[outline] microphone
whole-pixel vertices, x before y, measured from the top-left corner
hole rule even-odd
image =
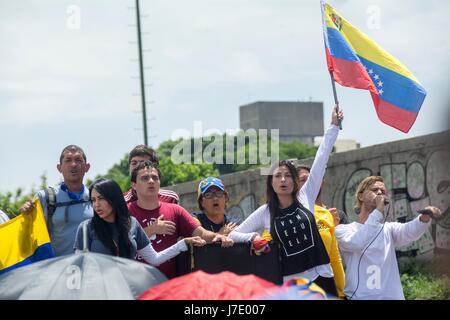
[[[388,205],[390,202],[391,201],[387,198],[384,198],[384,205]]]
[[[422,210],[418,210],[417,213],[427,215],[434,219],[433,212],[432,214],[431,210],[423,209]]]

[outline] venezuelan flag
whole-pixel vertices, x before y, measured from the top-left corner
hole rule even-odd
[[[344,19],[334,8],[322,1],[322,10],[326,55],[328,68],[338,83],[344,86],[368,90],[370,91],[379,119],[386,124],[406,133],[410,130],[416,119],[426,95],[425,90],[414,75],[398,60],[383,49],[375,42]]]
[[[46,259],[54,256],[41,204],[37,198],[33,211],[26,215],[22,214],[6,223],[0,225],[0,275],[14,269],[37,261]]]

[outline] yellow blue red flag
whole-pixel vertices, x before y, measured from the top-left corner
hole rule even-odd
[[[0,225],[0,274],[37,261],[53,257],[54,255],[51,245],[49,236],[42,208],[39,199],[36,199],[33,211],[26,215],[22,214],[15,218],[5,223]]]
[[[426,92],[415,76],[397,59],[383,49],[374,41],[347,21],[333,8],[322,0],[323,28],[328,69],[333,74],[335,81],[344,86],[369,90],[379,119],[386,124],[406,133],[410,130],[415,121],[426,96]]]

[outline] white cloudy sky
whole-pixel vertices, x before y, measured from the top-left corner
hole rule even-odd
[[[40,175],[45,173],[52,185],[60,180],[56,167],[61,149],[68,144],[77,144],[84,148],[92,166],[88,178],[103,173],[135,145],[142,143],[139,90],[137,59],[134,0],[20,0],[14,1],[0,0],[0,128],[2,135],[0,142],[0,192],[38,184]],[[154,0],[142,2],[144,41],[145,59],[148,88],[150,143],[153,147],[167,139],[178,129],[193,130],[194,121],[201,120],[204,130],[215,128],[222,130],[239,128],[239,105],[261,100],[312,100],[325,102],[326,124],[333,100],[324,54],[319,0]],[[338,93],[347,117],[340,138],[355,139],[365,146],[442,131],[447,127],[443,115],[447,112],[449,57],[448,23],[450,2],[443,0],[426,1],[397,0],[329,0],[331,4],[348,20],[362,30],[409,67],[427,90],[428,95],[415,125],[406,135],[377,121],[370,96],[367,92],[338,87]],[[367,27],[374,7],[380,13],[379,29]],[[74,5],[80,9],[80,29],[72,29],[75,15],[67,11]]]

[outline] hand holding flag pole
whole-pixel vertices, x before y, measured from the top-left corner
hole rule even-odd
[[[333,90],[334,98],[336,109],[336,113],[339,114],[339,101],[338,101],[336,89],[334,77],[332,72],[330,72],[330,74],[332,85]],[[339,129],[342,130],[342,121],[338,116]]]

